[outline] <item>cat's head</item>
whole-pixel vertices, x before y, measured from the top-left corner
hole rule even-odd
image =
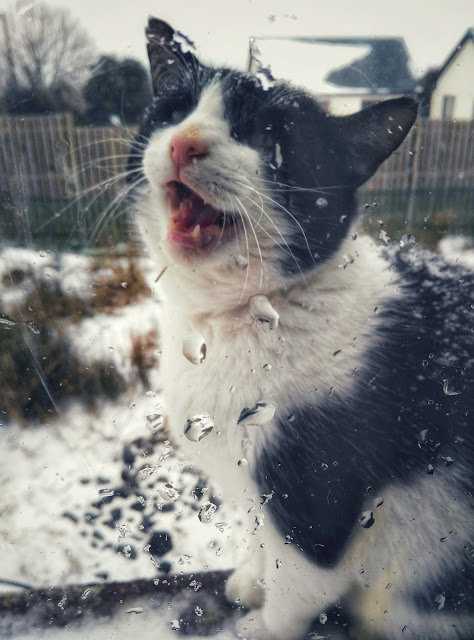
[[[310,94],[286,83],[227,69],[216,69],[203,65],[194,54],[191,41],[162,21],[151,18],[147,29],[148,49],[155,98],[146,115],[128,166],[143,185],[136,190],[143,195],[138,204],[141,230],[151,251],[161,251],[168,262],[215,279],[224,273],[236,273],[235,280],[245,282],[247,296],[272,287],[276,280],[294,279],[323,263],[337,250],[348,233],[355,215],[354,192],[402,142],[416,118],[417,106],[411,98],[390,99],[348,117],[333,117],[324,112]]]

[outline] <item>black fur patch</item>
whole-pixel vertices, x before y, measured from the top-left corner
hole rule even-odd
[[[466,500],[472,487],[472,462],[469,457],[473,442],[474,396],[474,273],[461,268],[451,267],[426,252],[392,256],[406,295],[380,313],[380,325],[363,369],[355,373],[354,390],[350,397],[340,397],[336,390],[328,398],[318,398],[316,391],[313,402],[294,408],[292,422],[285,416],[279,416],[277,437],[257,460],[255,473],[262,493],[275,492],[267,507],[283,537],[289,535],[308,557],[326,567],[338,561],[353,527],[357,524],[366,496],[382,494],[384,486],[394,481],[409,483],[441,466],[453,469],[453,481]]]

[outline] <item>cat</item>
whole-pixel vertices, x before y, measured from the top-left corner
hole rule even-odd
[[[248,514],[238,538],[248,549],[248,559],[228,578],[226,597],[251,610],[239,620],[236,632],[241,638],[295,640],[305,636],[314,620],[342,601],[349,612],[352,637],[394,640],[472,638],[472,526],[470,486],[473,408],[473,274],[420,249],[385,249],[357,231],[356,191],[403,141],[417,117],[417,102],[410,96],[383,101],[345,118],[330,116],[308,92],[285,83],[232,70],[211,68],[198,61],[191,40],[162,21],[151,17],[147,30],[154,98],[145,115],[128,163],[133,213],[142,238],[156,266],[163,309],[161,321],[161,372],[169,429],[176,444],[221,487],[226,505],[237,505]]]

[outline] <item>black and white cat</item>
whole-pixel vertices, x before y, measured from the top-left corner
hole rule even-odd
[[[147,31],[154,95],[128,164],[134,183],[133,207],[140,232],[157,266],[163,309],[161,328],[162,380],[171,436],[222,489],[226,504],[236,503],[248,513],[248,522],[239,535],[249,550],[248,562],[235,570],[227,585],[227,595],[252,609],[240,623],[240,638],[289,640],[304,637],[313,619],[343,599],[351,613],[354,638],[473,639],[472,594],[472,525],[470,485],[473,417],[474,297],[472,273],[445,264],[427,252],[388,252],[355,232],[355,191],[401,143],[416,119],[417,105],[410,97],[386,101],[344,118],[329,117],[309,94],[283,82],[261,83],[257,77],[231,70],[210,68],[199,63],[187,38],[162,21],[151,19]]]

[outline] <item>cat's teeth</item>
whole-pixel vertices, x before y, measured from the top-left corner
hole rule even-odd
[[[191,237],[196,239],[200,237],[200,235],[201,229],[199,224],[197,224],[190,235],[191,235]]]

